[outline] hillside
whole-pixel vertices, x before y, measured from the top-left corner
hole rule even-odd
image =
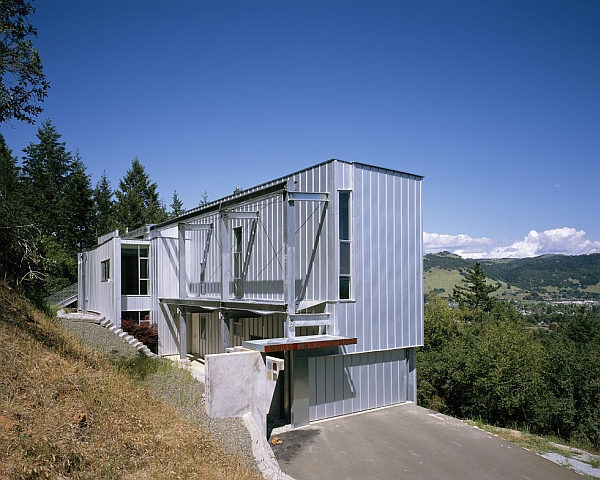
[[[65,332],[57,321],[36,310],[26,301],[14,294],[6,284],[0,282],[0,450],[0,478],[29,479],[197,478],[214,479],[256,479],[260,477],[245,469],[236,457],[224,451],[211,440],[209,432],[179,414],[177,410],[155,399],[141,381],[141,377],[170,376],[182,372],[169,364],[144,357],[135,358],[127,364],[115,365],[102,354],[85,346]]]
[[[551,299],[555,300],[590,299],[600,300],[600,254],[574,256],[560,255],[544,255],[535,258],[479,260],[490,282],[503,286],[495,295],[516,300],[532,300]],[[453,285],[459,283],[462,276],[477,260],[466,259],[448,252],[434,254],[429,254],[424,257],[424,277],[425,293],[435,291],[443,296],[451,295]]]

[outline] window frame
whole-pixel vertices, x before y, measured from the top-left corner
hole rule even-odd
[[[352,242],[352,190],[342,189],[338,191],[338,291],[338,300],[352,300],[352,259],[353,255]]]
[[[243,337],[243,323],[241,319],[239,320],[234,320],[233,325],[233,335],[237,337]]]
[[[242,298],[244,293],[243,288],[243,226],[238,226],[233,228],[233,250],[232,254],[233,268],[233,286],[234,296],[237,298]]]
[[[150,244],[135,244],[123,243],[121,246],[121,294],[128,296],[150,296]],[[125,263],[123,260],[123,251],[127,250],[132,251],[136,251],[136,260],[131,259]],[[130,272],[124,271],[124,264],[128,268],[135,264],[135,276]],[[128,287],[133,285],[134,281],[137,285],[135,291],[127,290]],[[136,277],[135,281],[128,276]],[[125,281],[126,280],[131,280],[131,282]],[[132,253],[131,257],[135,256]]]
[[[125,319],[133,321],[139,325],[145,323],[152,324],[151,317],[151,312],[148,310],[127,310],[125,311],[121,311],[121,319]]]
[[[110,258],[101,261],[101,282],[106,282],[110,281],[111,277],[110,276]]]

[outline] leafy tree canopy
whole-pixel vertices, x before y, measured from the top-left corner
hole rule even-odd
[[[38,104],[44,101],[50,86],[43,73],[43,66],[38,51],[34,48],[31,37],[37,37],[37,31],[33,25],[27,22],[27,17],[35,11],[29,2],[22,0],[1,0],[0,5],[0,123],[6,122],[12,119],[34,123],[34,118],[42,112],[42,107]]]

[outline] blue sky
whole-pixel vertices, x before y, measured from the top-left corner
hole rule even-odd
[[[114,189],[137,155],[168,206],[176,189],[186,208],[196,207],[206,189],[210,200],[230,194],[237,186],[246,188],[331,158],[368,163],[424,176],[424,243],[427,252],[449,250],[473,257],[600,253],[600,1],[538,1],[270,1],[38,0],[32,21],[39,31],[35,44],[42,57],[51,89],[38,123],[49,117],[72,152],[79,151],[95,186],[105,169]],[[35,139],[37,127],[15,122],[0,128],[14,154],[22,156],[21,150]]]

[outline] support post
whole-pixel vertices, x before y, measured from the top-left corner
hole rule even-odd
[[[226,212],[221,212],[218,222],[219,230],[219,237],[218,239],[221,246],[221,301],[226,302],[232,297],[232,283],[233,279],[232,272],[232,250],[231,227],[231,222],[228,217]]]
[[[179,322],[180,330],[180,360],[187,360],[187,330],[186,313],[186,309],[179,307],[180,317],[180,324]]]
[[[178,223],[178,265],[179,267],[178,272],[179,294],[179,298],[187,298],[186,277],[186,266],[185,245],[185,241],[186,231],[184,223]]]
[[[297,428],[309,425],[309,399],[308,358],[299,352],[294,351],[290,351],[290,362],[292,370],[291,379],[291,422],[292,428]]]
[[[231,319],[228,313],[219,313],[221,320],[221,334],[222,346],[221,353],[226,353],[227,348],[231,347]]]
[[[283,214],[284,230],[283,234],[284,248],[284,300],[287,306],[287,312],[285,328],[285,333],[287,338],[295,338],[295,328],[291,324],[291,315],[296,314],[295,272],[295,237],[296,227],[295,204],[289,194],[295,189],[294,182],[291,178],[288,182]]]
[[[416,358],[416,348],[408,348],[407,357],[407,368],[408,372],[407,379],[407,400],[412,402],[417,403],[417,381]]]
[[[289,350],[284,352],[284,385],[283,392],[283,417],[286,422],[291,424],[291,415],[292,393],[291,381],[293,377],[291,373],[292,369],[291,356],[291,351]]]

